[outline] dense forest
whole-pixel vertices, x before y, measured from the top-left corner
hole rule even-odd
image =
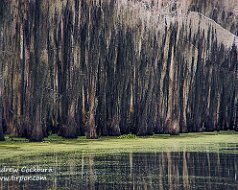
[[[119,135],[126,134],[147,135],[159,133],[177,134],[181,132],[225,130],[238,130],[238,14],[238,2],[226,0],[208,0],[204,1],[196,0],[0,0],[0,139],[4,139],[4,133],[19,137],[26,137],[33,141],[40,141],[49,134],[56,133],[67,138],[74,138],[81,135],[85,135],[89,138],[96,138],[103,135]]]

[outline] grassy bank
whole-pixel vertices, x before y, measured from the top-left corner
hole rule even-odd
[[[231,131],[215,132],[191,133],[180,134],[176,136],[164,135],[157,135],[145,137],[137,137],[132,135],[128,135],[116,137],[104,137],[94,140],[89,140],[84,137],[80,137],[76,139],[65,139],[55,135],[51,135],[42,142],[37,143],[28,141],[27,139],[6,137],[6,141],[0,143],[0,159],[11,158],[17,156],[27,156],[45,153],[56,153],[71,152],[94,153],[98,154],[128,152],[149,152],[172,151],[189,151],[204,152],[208,151],[213,152],[233,153],[238,154],[238,133]]]

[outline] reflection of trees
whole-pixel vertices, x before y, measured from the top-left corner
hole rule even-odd
[[[192,187],[196,187],[200,186],[206,189],[222,189],[223,187],[222,183],[226,181],[226,183],[232,185],[233,183],[232,189],[234,186],[234,177],[236,173],[235,167],[237,167],[236,155],[232,156],[220,154],[211,153],[189,153],[184,152],[180,153],[168,153],[146,154],[139,155],[137,154],[130,155],[128,160],[130,167],[134,168],[128,172],[128,176],[134,176],[134,178],[130,178],[125,186],[130,187],[136,189],[142,188],[155,189],[189,189]],[[227,173],[227,176],[224,176],[223,172]],[[133,165],[131,166],[131,161],[133,161]],[[229,175],[227,172],[229,169]]]
[[[97,177],[95,172],[94,163],[94,157],[95,156],[91,155],[87,157],[86,157],[88,164],[88,174],[87,179],[88,177],[87,182],[88,182],[87,186],[88,184],[88,189],[95,189],[95,184]]]
[[[183,178],[183,186],[185,189],[189,189],[189,183],[188,174],[188,170],[187,161],[186,154],[187,153],[183,152],[183,174],[182,172]]]
[[[237,155],[233,154],[205,153],[191,153],[183,152],[179,153],[167,152],[161,153],[152,153],[146,154],[132,153],[124,155],[114,155],[102,156],[75,154],[70,154],[55,156],[51,158],[47,157],[48,162],[52,163],[52,159],[58,165],[57,170],[46,182],[27,182],[23,183],[13,182],[3,183],[0,189],[23,189],[31,189],[38,186],[42,189],[117,189],[150,189],[175,190],[197,188],[210,190],[217,189],[237,189],[237,172],[238,166]],[[30,157],[30,162],[37,162],[40,157]],[[22,163],[22,159],[17,160],[20,166]]]

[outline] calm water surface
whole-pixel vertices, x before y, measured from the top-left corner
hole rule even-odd
[[[163,153],[135,153],[100,156],[75,153],[61,154],[53,154],[21,158],[12,161],[8,160],[1,162],[0,183],[0,189],[26,190],[51,189],[68,189],[72,190],[83,189],[113,189],[117,190],[122,189],[150,189],[173,190],[192,189],[197,190],[201,189],[212,190],[238,190],[238,154],[207,153],[171,152],[165,152]]]

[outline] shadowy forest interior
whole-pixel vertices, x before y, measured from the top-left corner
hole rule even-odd
[[[238,35],[238,2],[225,0],[72,0],[0,0],[0,139],[4,140],[4,135],[8,134],[18,137],[26,137],[33,141],[41,141],[44,137],[55,133],[67,138],[74,138],[85,134],[87,138],[95,138],[108,135],[136,134],[141,136],[162,133],[178,134],[184,132],[190,132],[222,130],[238,130],[238,59],[237,55]]]

